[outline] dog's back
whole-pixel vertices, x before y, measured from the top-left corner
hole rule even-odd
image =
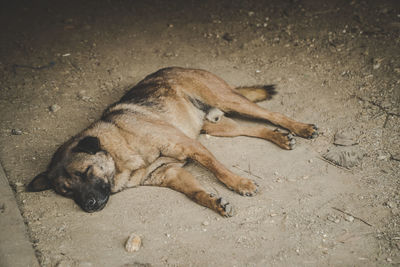
[[[104,113],[103,118],[111,119],[111,116],[117,116],[125,112],[133,112],[137,114],[145,114],[148,118],[152,118],[169,123],[181,131],[189,137],[196,138],[200,133],[203,123],[205,117],[211,108],[215,107],[219,104],[213,101],[213,94],[217,95],[224,94],[225,90],[245,97],[254,102],[265,100],[275,93],[273,86],[261,87],[263,86],[240,88],[234,89],[221,79],[208,71],[196,69],[187,69],[176,67],[171,67],[162,69],[146,77],[123,96],[120,101],[108,108]]]

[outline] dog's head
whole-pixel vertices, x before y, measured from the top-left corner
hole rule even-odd
[[[113,159],[108,152],[102,149],[98,137],[86,136],[84,137],[71,140],[59,148],[54,155],[50,164],[48,170],[36,176],[27,187],[27,190],[33,192],[41,191],[53,188],[57,193],[67,197],[73,198],[78,205],[86,212],[92,212],[101,210],[106,204],[109,198],[115,171],[115,164]]]

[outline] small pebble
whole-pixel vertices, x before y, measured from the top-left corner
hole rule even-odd
[[[56,112],[60,110],[61,108],[59,105],[55,104],[54,104],[50,106],[49,109],[50,111],[55,113]]]
[[[208,221],[204,221],[202,224],[202,225],[207,226],[209,225],[209,222]]]
[[[223,39],[229,42],[232,42],[234,40],[234,36],[233,35],[229,33],[225,33],[222,37]]]
[[[133,233],[132,233],[129,237],[127,241],[126,240],[125,250],[128,252],[134,252],[139,250],[141,246],[141,238],[137,235]]]
[[[344,219],[349,222],[353,222],[354,221],[354,217],[349,215],[345,215]]]
[[[12,135],[22,135],[22,131],[18,129],[12,129],[11,132]]]
[[[396,207],[395,206],[395,203],[390,201],[389,201],[385,203],[387,207],[392,208]]]

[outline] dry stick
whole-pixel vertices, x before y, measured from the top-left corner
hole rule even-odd
[[[398,158],[389,153],[390,154],[390,158],[391,160],[400,161],[400,158]]]
[[[237,165],[231,165],[234,167],[246,173],[247,173],[252,176],[260,179],[264,179],[263,178],[254,174],[249,171],[245,170],[241,168]]]
[[[395,116],[400,117],[400,114],[398,113],[389,112],[383,107],[379,104],[373,101],[365,99],[361,97],[355,95],[353,96],[360,100],[366,102],[370,103],[370,104],[375,106],[377,107],[386,114],[385,123],[384,121],[383,128],[385,128],[389,118],[389,116]]]
[[[390,116],[389,114],[386,114],[386,117],[383,125],[383,129],[384,127],[385,129]]]
[[[330,164],[336,167],[351,173],[353,173],[350,169],[340,166],[336,164],[335,163],[328,160],[322,157],[317,157],[317,158]]]
[[[372,225],[363,219],[355,216],[350,213],[344,211],[338,208],[334,207],[331,208],[335,210],[336,210],[345,214],[349,216],[351,216],[356,219],[364,223],[369,226],[373,227],[373,225]]]

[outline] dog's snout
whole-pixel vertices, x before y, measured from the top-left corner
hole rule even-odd
[[[90,213],[93,212],[98,211],[104,208],[104,207],[108,201],[111,192],[109,183],[107,184],[100,180],[98,180],[93,184],[87,184],[81,187],[79,191],[76,191],[74,199],[77,204],[85,211]]]
[[[97,202],[95,198],[93,197],[95,196],[90,196],[88,200],[86,201],[85,205],[87,210],[94,210]]]

